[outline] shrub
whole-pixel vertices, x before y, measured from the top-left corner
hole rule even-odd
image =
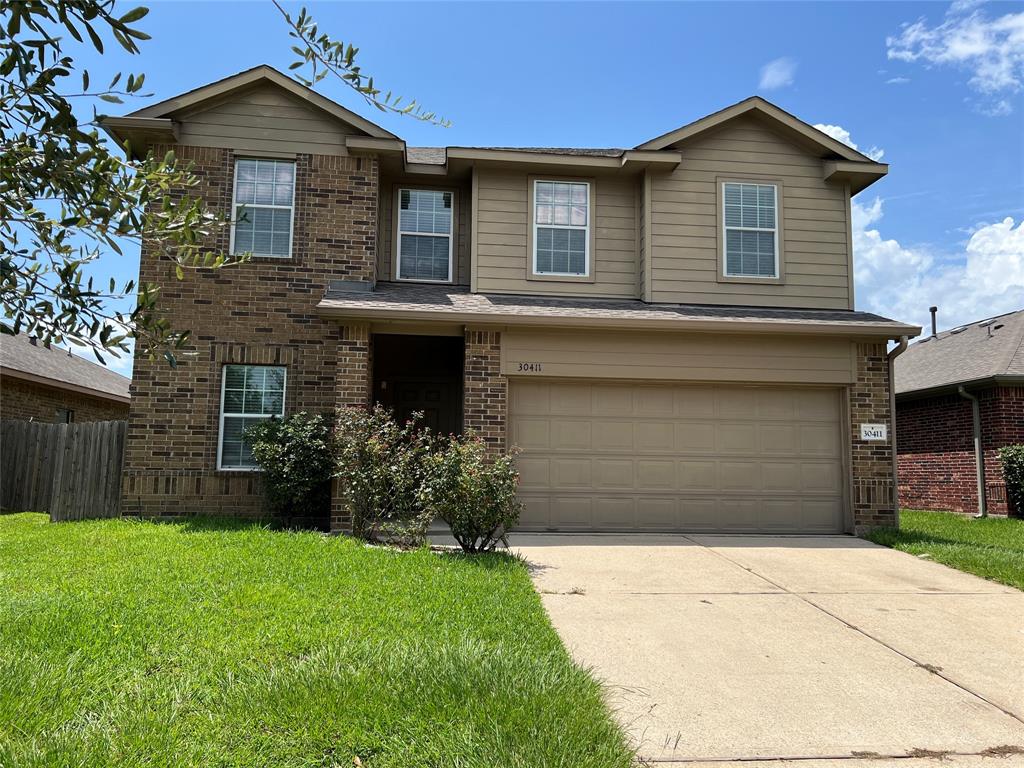
[[[1019,515],[1024,515],[1024,443],[1002,447],[999,451],[999,456],[1007,489],[1007,496],[1009,504],[1009,509]]]
[[[302,412],[279,419],[275,418],[259,421],[246,429],[245,436],[250,443],[253,455],[262,472],[262,486],[272,513],[280,522],[292,523],[296,518],[315,519],[322,523],[329,516],[330,502],[330,481],[334,465],[330,440],[332,424],[330,418]]]
[[[453,438],[426,458],[427,476],[420,494],[426,511],[448,523],[454,536],[464,551],[471,553],[492,551],[499,541],[505,541],[506,532],[518,522],[522,506],[515,496],[518,477],[513,452],[490,458],[481,439],[471,436]]]
[[[342,479],[341,491],[352,516],[353,534],[370,539],[381,537],[409,542],[418,542],[424,538],[431,519],[421,502],[419,492],[425,473],[425,459],[430,452],[431,437],[427,431],[416,429],[416,418],[399,426],[386,408],[376,404],[372,410],[360,408],[345,408],[338,412],[335,424],[336,475]]]

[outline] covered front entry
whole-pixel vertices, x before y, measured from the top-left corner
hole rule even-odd
[[[834,387],[640,383],[514,379],[510,380],[509,443],[520,447],[521,497],[525,506],[520,528],[526,530],[785,532],[789,533],[829,533],[845,531],[843,420],[842,388]]]
[[[373,401],[391,409],[398,421],[405,422],[415,413],[422,413],[420,425],[440,434],[458,434],[462,432],[463,354],[464,345],[462,337],[386,334],[373,334],[372,341],[373,375]]]

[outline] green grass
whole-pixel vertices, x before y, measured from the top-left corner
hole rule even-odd
[[[901,510],[900,530],[884,529],[868,535],[872,541],[916,555],[926,555],[936,562],[1020,589],[1024,589],[1024,520],[1001,518],[976,519],[951,513],[913,510]]]
[[[351,539],[269,531],[254,525],[198,520],[177,525],[115,520],[52,524],[41,514],[0,515],[0,766],[147,766],[353,766],[355,756],[368,768],[431,766],[628,766],[632,758],[593,678],[570,661],[533,591],[524,564],[506,555],[478,557],[369,548]]]

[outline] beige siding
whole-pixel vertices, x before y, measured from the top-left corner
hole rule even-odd
[[[847,234],[848,204],[845,188],[822,181],[822,162],[751,119],[735,121],[719,131],[691,141],[682,148],[684,161],[673,173],[652,176],[650,263],[652,271],[652,300],[660,302],[725,303],[764,306],[794,306],[850,309],[849,247]],[[782,183],[782,253],[784,280],[781,285],[719,281],[718,194],[717,177],[771,179]]]
[[[646,177],[642,176],[638,183],[636,191],[637,229],[638,280],[637,287],[637,297],[643,299],[647,298],[645,283],[649,272],[647,261],[648,255],[646,240],[648,234],[646,228],[647,202],[644,194],[645,190]]]
[[[592,261],[595,271],[595,282],[567,282],[528,279],[528,173],[514,173],[482,168],[478,170],[477,288],[478,292],[562,295],[585,295],[632,298],[636,296],[637,276],[637,219],[635,179],[625,178],[599,177],[594,181],[595,251]]]
[[[538,332],[510,331],[503,334],[502,373],[514,376],[615,379],[626,380],[711,381],[758,383],[825,384],[848,384],[854,381],[853,347],[849,340],[813,337],[654,333],[647,334],[623,333]]]
[[[239,151],[302,153],[343,155],[347,153],[345,146],[346,126],[334,118],[272,85],[265,85],[234,95],[227,100],[193,113],[180,116],[180,143],[195,146],[230,148]],[[362,131],[351,128],[346,133],[362,135]]]
[[[393,200],[396,187],[451,189],[456,193],[455,241],[453,245],[453,256],[455,260],[454,283],[460,285],[470,285],[470,250],[472,218],[471,213],[471,186],[451,186],[442,180],[435,184],[418,179],[382,177],[380,192],[380,214],[378,220],[378,243],[377,280],[389,281],[395,280],[395,251],[396,241]]]

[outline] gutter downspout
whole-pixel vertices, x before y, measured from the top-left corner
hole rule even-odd
[[[979,511],[976,517],[983,518],[988,517],[985,481],[984,454],[983,452],[980,411],[980,403],[977,396],[967,391],[962,385],[958,387],[958,394],[963,398],[971,401],[973,424],[973,436],[975,457],[977,490]]]
[[[895,385],[894,374],[894,360],[908,348],[908,336],[904,335],[899,338],[898,344],[887,355],[889,383],[890,431],[890,438],[892,457],[893,496],[894,514],[894,519],[897,529],[899,526],[898,460],[897,449]]]

